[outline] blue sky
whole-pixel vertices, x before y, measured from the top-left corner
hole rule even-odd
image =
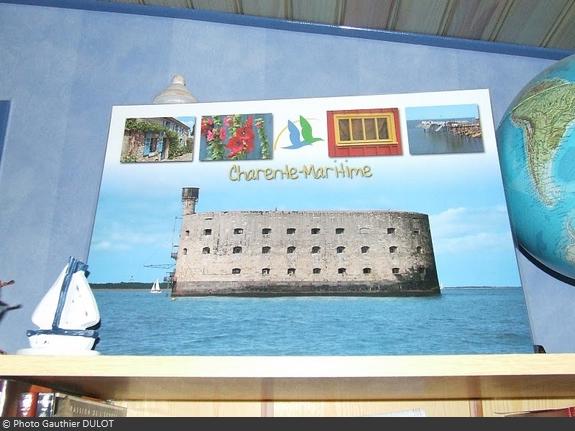
[[[431,119],[435,120],[465,118],[478,118],[479,116],[478,106],[475,104],[466,104],[464,105],[432,106],[418,107],[410,107],[406,108],[406,116],[407,120],[418,120]]]
[[[372,178],[331,181],[305,179],[243,182],[235,183],[226,179],[231,163],[205,164],[218,171],[220,180],[214,180],[211,175],[194,175],[194,170],[200,170],[197,163],[178,165],[184,173],[168,187],[160,181],[161,173],[156,177],[150,174],[148,182],[137,181],[130,186],[125,182],[103,182],[89,262],[92,271],[91,282],[139,281],[150,282],[163,275],[168,269],[157,269],[144,266],[173,263],[169,256],[173,244],[177,244],[181,209],[180,196],[182,187],[193,186],[201,188],[197,211],[241,210],[372,209],[417,211],[427,213],[430,217],[435,253],[441,284],[445,286],[472,285],[519,285],[514,254],[503,193],[497,168],[482,173],[456,167],[458,155],[451,159],[455,165],[450,172],[443,168],[433,168],[434,163],[427,161],[427,169],[400,172],[387,170],[370,161],[374,174]],[[366,161],[349,159],[347,166],[362,166]],[[161,168],[177,168],[173,165]]]
[[[183,117],[176,117],[179,121],[185,124],[191,128],[193,128],[195,124],[195,117],[185,116]]]

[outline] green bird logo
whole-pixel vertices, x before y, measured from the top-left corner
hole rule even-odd
[[[301,128],[301,133],[298,128],[292,121],[288,120],[288,126],[289,134],[291,145],[286,147],[281,147],[287,149],[297,149],[309,145],[313,144],[315,142],[324,140],[322,138],[314,137],[311,125],[304,117],[300,115],[299,121]]]

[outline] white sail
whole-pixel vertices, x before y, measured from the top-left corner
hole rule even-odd
[[[94,296],[83,271],[77,271],[73,275],[69,286],[65,303],[62,313],[59,326],[63,329],[86,329],[95,325],[100,321],[100,316],[98,307]]]
[[[60,319],[57,326],[62,329],[85,329],[95,325],[100,321],[100,317],[97,304],[83,271],[78,271],[72,275],[65,300]],[[56,315],[62,286],[68,265],[66,265],[54,283],[42,299],[32,314],[32,322],[41,329],[51,329]]]
[[[52,285],[33,312],[31,320],[40,329],[51,329],[52,327],[58,304],[61,289],[64,278],[68,268],[68,265],[66,265],[56,280]]]
[[[153,285],[150,291],[152,293],[160,293],[161,291],[159,284],[159,282],[157,278]]]

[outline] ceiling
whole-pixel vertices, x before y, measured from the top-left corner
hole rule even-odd
[[[100,0],[121,3],[215,11],[295,21],[423,34],[508,43],[575,51],[575,0]]]

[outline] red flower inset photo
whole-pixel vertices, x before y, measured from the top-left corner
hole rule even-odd
[[[272,159],[273,150],[269,137],[273,136],[272,114],[237,114],[231,115],[203,116],[201,122],[200,161],[245,160],[265,160]]]

